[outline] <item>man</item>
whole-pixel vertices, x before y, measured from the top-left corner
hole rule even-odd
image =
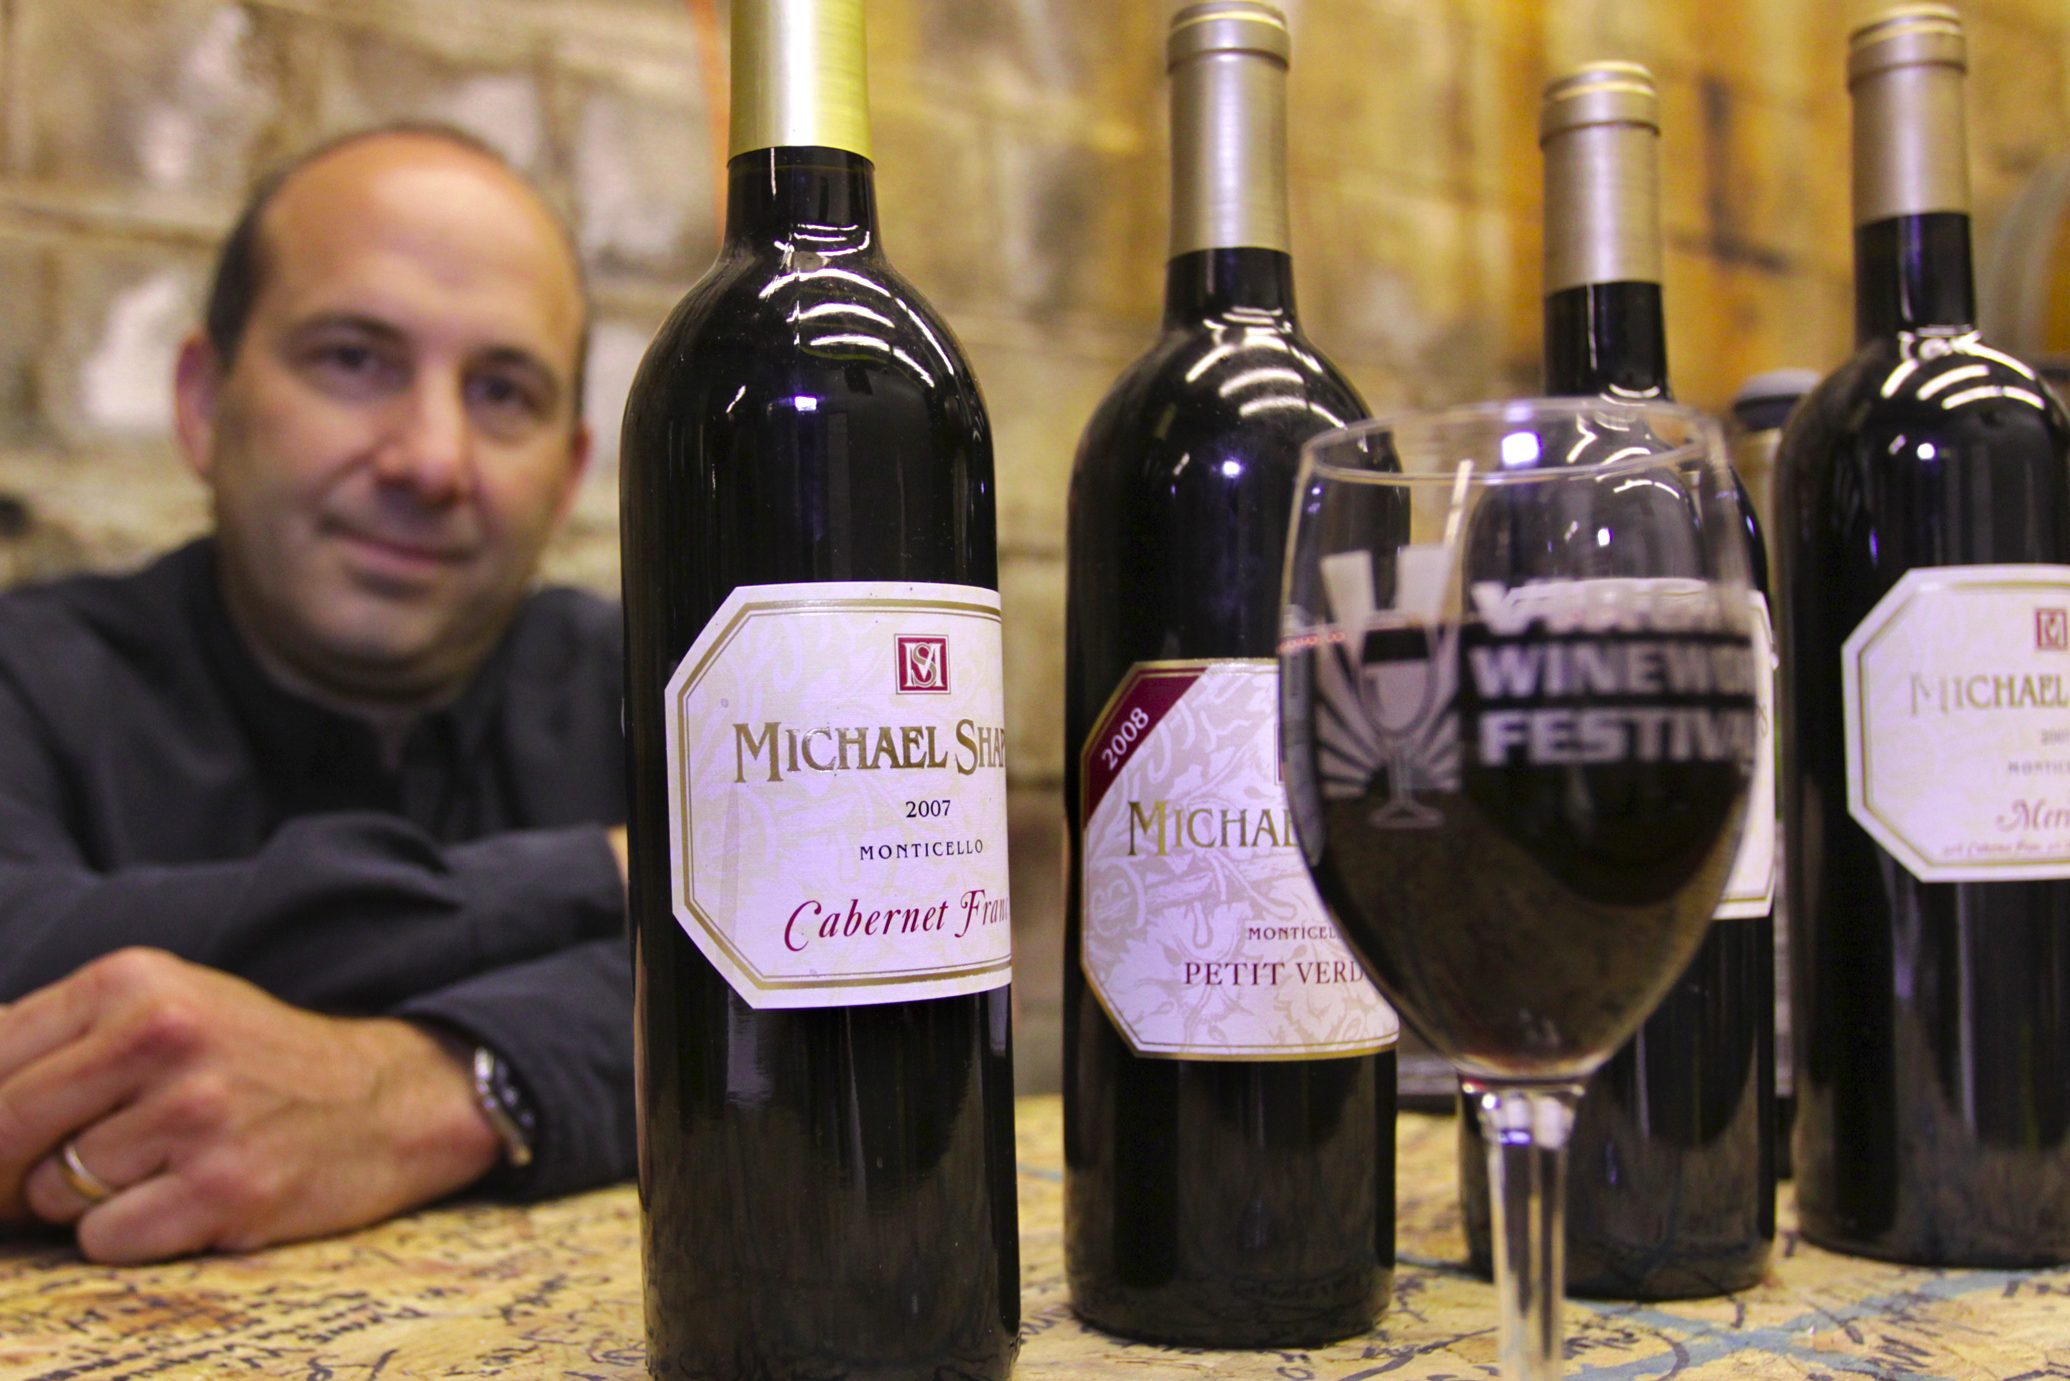
[[[73,1225],[82,1251],[108,1263],[247,1248],[359,1226],[483,1181],[515,1195],[555,1194],[631,1173],[630,970],[623,947],[623,789],[617,617],[608,604],[568,591],[530,591],[540,553],[571,502],[590,444],[578,414],[585,299],[566,230],[527,184],[489,151],[452,132],[397,128],[346,138],[307,157],[262,189],[223,251],[203,333],[183,346],[174,383],[178,441],[213,498],[215,534],[130,577],[80,579],[0,596],[0,1058],[0,1218]]]

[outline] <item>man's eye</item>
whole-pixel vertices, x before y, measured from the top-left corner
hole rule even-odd
[[[537,390],[531,387],[523,380],[500,374],[479,375],[472,381],[471,390],[476,401],[492,410],[535,416],[544,412],[544,403]]]
[[[351,372],[363,372],[371,368],[376,362],[374,352],[368,348],[357,346],[338,346],[328,351],[328,358],[335,367]]]
[[[317,346],[308,357],[311,368],[319,375],[345,387],[358,388],[374,387],[387,382],[399,373],[399,366],[385,352],[366,344],[342,342]]]

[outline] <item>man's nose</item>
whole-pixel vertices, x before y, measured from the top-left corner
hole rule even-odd
[[[458,380],[423,379],[403,402],[394,428],[378,456],[377,469],[382,481],[408,487],[427,502],[453,502],[467,497],[474,483],[474,435]]]

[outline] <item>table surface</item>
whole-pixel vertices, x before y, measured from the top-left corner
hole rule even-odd
[[[625,1186],[524,1208],[470,1202],[424,1212],[354,1234],[235,1258],[209,1258],[143,1268],[98,1268],[49,1243],[0,1245],[0,1376],[46,1380],[260,1376],[332,1381],[422,1377],[627,1378],[644,1376],[635,1196]],[[1569,1303],[1569,1376],[1600,1379],[1713,1378],[2070,1378],[2070,1271],[1912,1270],[1829,1254],[1796,1239],[1793,1201],[1785,1185],[1776,1259],[1760,1287],[1721,1299],[1649,1305]],[[1461,1269],[1451,1119],[1407,1114],[1400,1120],[1399,1260],[1390,1307],[1376,1330],[1327,1348],[1269,1353],[1206,1352],[1128,1343],[1084,1329],[1069,1311],[1062,1264],[1060,1101],[1052,1095],[1018,1102],[1024,1327],[1018,1378],[1073,1378],[1104,1373],[1145,1381],[1223,1377],[1462,1380],[1495,1375],[1493,1291]]]

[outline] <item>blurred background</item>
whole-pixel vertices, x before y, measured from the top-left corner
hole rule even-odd
[[[598,305],[588,406],[601,452],[550,574],[617,592],[615,438],[624,392],[653,328],[713,256],[722,213],[725,0],[0,0],[0,583],[135,563],[201,529],[201,495],[171,449],[169,383],[175,344],[193,326],[213,250],[257,172],[324,135],[400,116],[448,121],[482,135],[541,181],[573,218]],[[1646,62],[1662,81],[1670,361],[1685,400],[1721,410],[1747,375],[1790,364],[1828,370],[1851,342],[1845,31],[1868,7],[1849,0],[1280,0],[1294,31],[1291,130],[1297,289],[1308,328],[1379,408],[1532,390],[1537,376],[1540,227],[1537,94],[1550,73],[1606,56]],[[955,325],[985,387],[998,442],[1023,1086],[1057,1086],[1064,497],[1076,436],[1105,388],[1156,330],[1167,202],[1162,35],[1172,0],[871,0],[869,61],[886,247]],[[2031,356],[2070,350],[2070,0],[1965,0],[1978,269],[1988,328]]]

